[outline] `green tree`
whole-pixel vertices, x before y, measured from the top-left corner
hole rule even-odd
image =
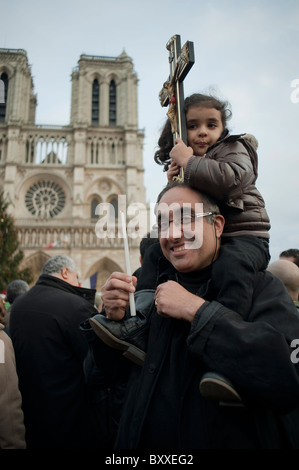
[[[28,283],[32,282],[32,277],[29,268],[21,270],[19,266],[24,257],[24,253],[19,248],[17,229],[14,224],[14,220],[12,216],[6,212],[9,205],[4,199],[3,191],[0,194],[0,292],[5,291],[8,283],[16,279],[22,279]]]

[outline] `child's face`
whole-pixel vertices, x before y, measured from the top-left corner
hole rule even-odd
[[[203,156],[207,151],[209,147],[216,143],[224,130],[221,117],[221,112],[214,108],[209,108],[202,105],[194,105],[189,108],[186,114],[187,135],[188,145],[192,147],[195,156]]]

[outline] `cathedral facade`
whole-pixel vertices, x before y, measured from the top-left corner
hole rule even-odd
[[[9,204],[8,211],[13,215],[18,232],[20,247],[25,256],[21,268],[29,267],[36,281],[46,260],[55,254],[66,254],[76,261],[82,285],[99,290],[112,271],[126,271],[123,231],[120,214],[124,211],[132,273],[139,265],[139,242],[148,230],[148,209],[145,197],[143,157],[144,132],[138,129],[137,94],[138,79],[134,69],[132,59],[124,52],[118,57],[93,56],[82,54],[72,73],[72,86],[70,124],[63,126],[49,126],[35,124],[35,116],[37,103],[31,71],[26,51],[19,49],[0,49],[0,81],[5,99],[0,102],[0,188]]]

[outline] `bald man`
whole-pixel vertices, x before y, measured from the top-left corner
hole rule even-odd
[[[299,249],[295,248],[291,248],[280,253],[279,258],[280,259],[285,259],[290,261],[294,263],[299,267]]]
[[[289,294],[294,301],[297,308],[299,309],[299,301],[298,303],[299,295],[299,268],[296,264],[291,261],[284,259],[278,259],[280,260],[270,263],[267,269],[269,271],[281,280],[285,286]]]

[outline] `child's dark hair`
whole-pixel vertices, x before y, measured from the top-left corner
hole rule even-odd
[[[221,101],[213,95],[206,95],[198,93],[194,93],[185,99],[184,104],[185,115],[191,106],[195,106],[204,105],[204,107],[213,108],[217,109],[221,113],[221,117],[223,128],[226,129],[227,127],[227,121],[231,118],[232,114],[230,109],[230,105],[228,101]]]
[[[212,95],[206,95],[198,93],[194,93],[185,99],[184,104],[185,115],[190,107],[195,106],[202,105],[209,108],[214,108],[221,112],[221,116],[222,124],[225,131],[227,130],[227,121],[231,118],[232,114],[228,101],[221,101],[217,98]],[[171,124],[169,119],[167,119],[158,141],[159,149],[155,152],[154,157],[155,162],[160,165],[164,165],[164,171],[168,170],[170,163],[170,159],[169,154],[173,146],[173,136],[171,130]]]

